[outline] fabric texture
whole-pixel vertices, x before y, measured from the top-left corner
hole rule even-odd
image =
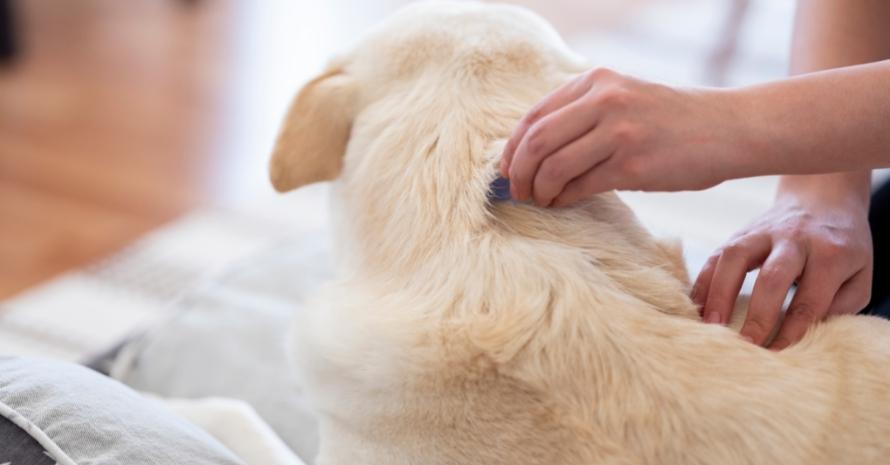
[[[180,302],[176,317],[126,345],[110,368],[112,376],[139,390],[170,398],[226,397],[242,400],[250,404],[292,450],[305,462],[312,463],[318,447],[318,431],[316,421],[300,392],[300,384],[287,358],[287,336],[293,314],[330,274],[328,235],[319,233],[293,243],[279,244],[245,261],[207,285],[192,292]]]
[[[79,365],[37,358],[0,357],[0,415],[33,438],[58,465],[167,465],[178,464],[201,465],[245,465],[242,461],[202,430],[172,413],[162,403],[148,399],[122,384]],[[0,464],[8,461],[12,465],[19,464],[0,455]],[[8,436],[14,444],[21,444],[19,437]],[[0,451],[7,451],[7,444],[0,443]],[[22,464],[41,464],[27,461]]]
[[[0,464],[17,465],[53,465],[57,463],[43,448],[37,440],[15,423],[5,417],[0,416]]]

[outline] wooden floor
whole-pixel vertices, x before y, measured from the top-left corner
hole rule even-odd
[[[297,85],[319,69],[328,56],[406,0],[377,0],[368,2],[283,0],[256,2],[243,0],[13,0],[23,50],[19,61],[0,69],[0,299],[61,273],[111,253],[148,231],[203,203],[268,188],[262,166],[283,108]],[[539,11],[564,33],[612,24],[628,10],[627,3],[527,0],[518,2]]]
[[[223,26],[227,16],[225,2],[214,2],[214,8],[177,0],[30,0],[14,2],[22,53],[15,63],[0,69],[0,299],[57,274],[110,253],[149,230],[173,218],[206,199],[208,181],[213,175],[213,136],[217,131],[223,71],[229,58]]]

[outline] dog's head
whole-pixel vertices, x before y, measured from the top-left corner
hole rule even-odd
[[[423,2],[405,7],[369,33],[354,48],[334,59],[323,73],[306,84],[294,100],[284,122],[271,159],[270,174],[275,189],[284,192],[311,183],[336,179],[341,192],[351,196],[354,214],[385,216],[397,211],[401,217],[426,217],[441,224],[445,217],[454,222],[456,211],[471,216],[483,213],[486,194],[502,144],[522,114],[541,96],[583,69],[581,60],[569,51],[552,27],[535,15],[519,7],[464,2]],[[430,206],[441,206],[435,213]]]

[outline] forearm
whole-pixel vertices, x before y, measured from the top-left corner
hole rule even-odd
[[[780,174],[817,174],[871,169],[890,166],[890,60],[880,62],[820,72],[739,90],[733,97],[738,99],[742,115],[751,115],[748,121],[742,123],[749,135],[751,157],[740,168],[750,170],[749,175]]]
[[[767,144],[760,153],[782,163],[777,168],[784,174],[842,171],[846,173],[783,177],[780,192],[821,187],[827,190],[852,189],[858,196],[867,200],[870,176],[867,168],[886,164],[890,153],[884,133],[890,133],[887,128],[874,127],[889,119],[885,116],[890,109],[886,101],[890,96],[886,76],[881,83],[880,74],[886,75],[888,65],[884,62],[882,71],[880,65],[872,65],[867,69],[850,69],[842,74],[815,76],[812,80],[783,83],[787,89],[798,82],[806,84],[797,91],[790,90],[798,110],[778,114],[776,125],[786,133],[773,131],[773,135],[793,144],[785,149],[782,143]],[[883,0],[799,0],[793,38],[790,74],[795,75],[828,69],[878,61],[890,58],[890,2]],[[764,90],[760,105],[783,102],[781,98],[769,95],[769,88]],[[842,76],[849,81],[837,88],[832,81]],[[883,98],[872,100],[873,94],[884,92]],[[863,126],[865,120],[873,122],[871,127]],[[877,138],[869,139],[868,133],[877,134]],[[851,110],[855,107],[863,108],[862,112]],[[862,172],[847,172],[860,168]]]

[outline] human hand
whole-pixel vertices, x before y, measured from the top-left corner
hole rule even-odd
[[[859,312],[869,301],[872,275],[872,243],[867,217],[867,196],[855,195],[818,185],[807,189],[781,189],[775,205],[759,219],[738,233],[706,262],[694,285],[692,299],[702,307],[703,319],[710,323],[727,323],[747,272],[760,266],[741,335],[756,344],[763,345],[778,323],[780,312],[788,290],[796,282],[798,287],[779,330],[770,348],[780,350],[799,341],[811,325],[833,315]]]
[[[501,175],[510,179],[512,198],[522,201],[532,199],[538,206],[565,206],[602,191],[617,189],[670,191],[703,189],[718,184],[724,180],[745,175],[740,164],[749,159],[741,122],[737,116],[740,106],[732,104],[729,91],[709,90],[683,90],[633,79],[608,70],[596,69],[581,75],[544,98],[522,119],[505,147],[500,166]]]

